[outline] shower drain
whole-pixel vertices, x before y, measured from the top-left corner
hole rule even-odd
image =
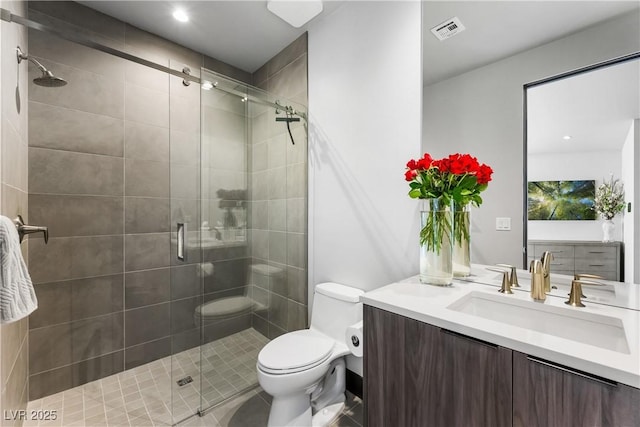
[[[183,386],[192,382],[193,382],[193,380],[191,376],[187,376],[177,381],[178,386]]]

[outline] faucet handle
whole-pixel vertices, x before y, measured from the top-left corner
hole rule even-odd
[[[601,276],[591,274],[583,273],[576,273],[574,274],[574,278],[575,280],[588,279],[600,279],[604,280],[605,279]],[[582,292],[581,297],[582,298],[587,298]]]
[[[498,292],[508,294],[513,294],[513,291],[511,289],[511,285],[509,277],[509,270],[506,270],[502,268],[494,267],[487,267],[487,270],[498,272],[503,274],[501,288]]]
[[[604,277],[592,274],[582,273],[576,273],[574,274],[574,278],[575,280],[588,279],[598,279],[602,280],[605,278]]]
[[[580,299],[585,296],[582,295],[582,285],[595,286],[604,286],[604,284],[598,282],[586,280],[579,279],[575,279],[572,281],[569,299],[565,304],[570,305],[574,307],[585,307],[585,306]]]
[[[517,269],[515,266],[507,264],[496,264],[496,266],[510,269],[510,283],[511,287],[520,287],[517,276]]]

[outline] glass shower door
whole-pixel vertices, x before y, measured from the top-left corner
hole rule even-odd
[[[170,76],[170,199],[171,231],[171,305],[170,309],[171,343],[171,410],[174,424],[198,412],[200,408],[200,352],[201,334],[200,321],[197,314],[202,302],[200,230],[201,226],[200,147],[200,85],[194,82],[184,85],[182,78]],[[187,65],[171,60],[170,68],[181,70]],[[200,69],[195,69],[192,74],[198,75]]]
[[[289,331],[306,327],[306,162],[307,148],[306,109],[298,104],[273,96],[259,89],[203,69],[201,99],[201,187],[202,191],[201,218],[202,275],[203,283],[201,366],[201,409],[207,409],[257,386],[256,362],[259,351],[270,339]]]
[[[251,340],[246,334],[251,328],[252,303],[247,284],[247,275],[249,264],[249,241],[247,231],[248,209],[248,142],[249,131],[247,115],[248,108],[245,85],[203,69],[202,74],[201,108],[202,198],[201,212],[202,218],[202,261],[204,302],[201,319],[202,334],[201,359],[201,407],[205,409],[217,404],[253,385],[253,381],[245,379],[248,372],[256,370],[243,355]]]

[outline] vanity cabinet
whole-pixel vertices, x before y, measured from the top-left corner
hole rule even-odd
[[[544,251],[551,251],[554,257],[551,270],[552,274],[559,274],[572,275],[576,273],[584,273],[595,274],[612,281],[623,281],[622,254],[622,242],[614,242],[574,241],[552,241],[530,240],[527,248],[528,260],[529,264],[532,259],[540,259]]]
[[[510,426],[512,422],[512,363],[511,350],[444,330],[415,320],[365,305],[364,310],[364,383],[365,425],[369,427],[407,426]]]
[[[364,427],[413,426],[438,427],[461,426],[573,427],[591,426],[608,427],[640,426],[640,390],[568,368],[509,349],[459,334],[374,307],[364,305]]]
[[[517,427],[540,427],[601,426],[619,427],[640,425],[640,390],[600,378],[518,352],[513,351],[513,425]]]

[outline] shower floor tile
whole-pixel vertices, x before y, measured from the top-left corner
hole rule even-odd
[[[253,329],[248,329],[216,341],[147,364],[40,399],[28,403],[28,411],[56,411],[56,420],[27,420],[23,427],[60,426],[110,427],[115,426],[145,427],[150,426],[167,426],[191,416],[201,408],[209,408],[256,386],[257,378],[255,367],[259,351],[269,340]],[[194,381],[180,388],[175,381],[190,375]],[[206,421],[215,419],[211,414]]]

